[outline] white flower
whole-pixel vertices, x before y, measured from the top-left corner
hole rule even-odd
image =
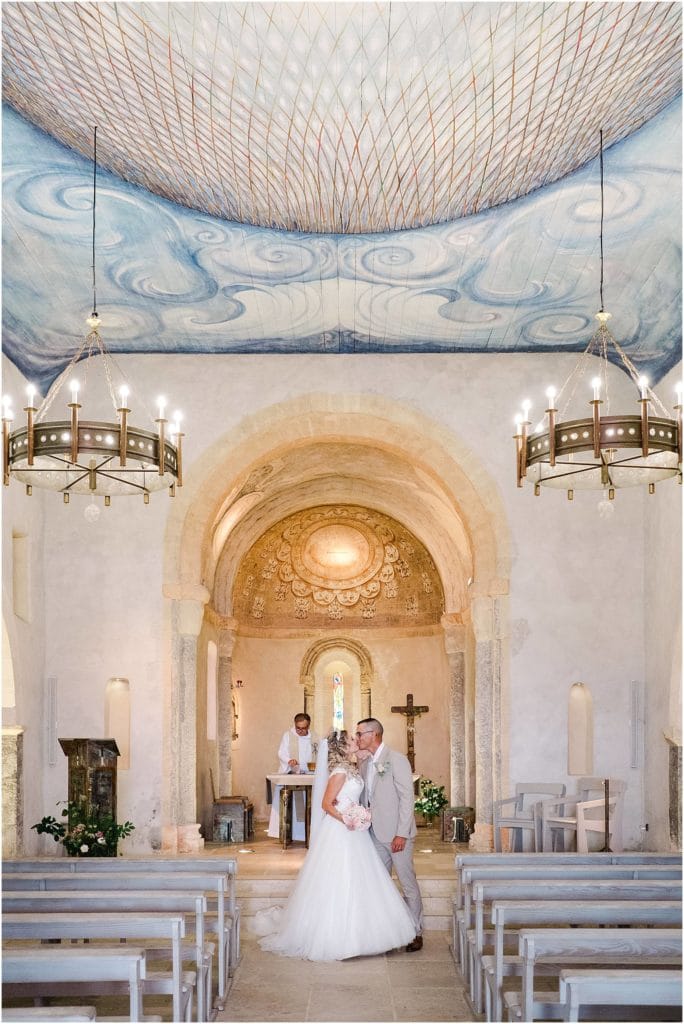
[[[97,841],[99,845],[105,845],[106,843],[106,841],[104,837],[99,837]]]
[[[376,764],[376,775],[382,776],[389,770],[390,766],[389,760],[387,762]]]
[[[80,852],[83,853],[87,853],[90,847],[86,844],[82,844],[80,848]]]

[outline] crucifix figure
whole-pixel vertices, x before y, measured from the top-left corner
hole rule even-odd
[[[392,706],[390,711],[405,715],[407,719],[407,756],[411,766],[412,771],[415,772],[415,751],[414,747],[415,717],[420,715],[429,711],[429,706],[418,706],[413,704],[413,693],[407,693],[407,702],[405,706]]]

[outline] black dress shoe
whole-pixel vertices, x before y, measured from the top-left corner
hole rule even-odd
[[[421,950],[423,946],[423,939],[422,935],[417,935],[412,942],[409,943],[405,948],[405,952],[412,952]]]

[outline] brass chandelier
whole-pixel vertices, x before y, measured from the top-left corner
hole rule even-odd
[[[678,384],[673,418],[606,326],[611,314],[603,308],[603,231],[604,207],[603,131],[600,135],[600,180],[601,202],[600,238],[600,310],[596,315],[599,325],[575,367],[558,392],[553,386],[547,389],[546,419],[533,428],[529,418],[531,401],[522,402],[522,412],[515,417],[516,478],[518,488],[527,480],[534,484],[534,494],[539,496],[542,485],[566,490],[568,499],[573,500],[575,490],[603,490],[610,501],[614,499],[616,489],[647,484],[650,493],[654,493],[657,482],[676,475],[682,483],[682,385]],[[639,412],[611,414],[608,390],[608,363],[611,350],[615,354],[637,387]],[[592,354],[600,358],[600,371],[591,381],[590,416],[566,420],[567,408],[588,368],[589,358]]]
[[[176,412],[171,423],[166,416],[166,398],[157,399],[158,416],[150,417],[152,429],[143,429],[129,423],[128,395],[132,392],[127,383],[114,386],[113,364],[98,330],[101,322],[97,310],[95,259],[97,132],[95,127],[93,153],[92,275],[93,305],[87,321],[90,330],[70,363],[37,408],[36,387],[28,385],[25,425],[12,430],[14,418],[11,399],[3,396],[2,424],[3,430],[3,483],[8,486],[12,477],[26,484],[26,493],[31,495],[33,486],[62,492],[65,504],[72,494],[103,496],[105,506],[110,506],[112,496],[139,495],[147,505],[151,492],[167,488],[172,496],[182,483],[182,443],[181,414]],[[86,373],[92,357],[100,356],[115,415],[112,422],[81,419],[79,398],[81,387],[73,372],[78,363],[85,359]],[[70,397],[68,419],[46,420],[50,406],[68,378]],[[93,503],[85,510],[87,519],[96,519],[100,509]]]

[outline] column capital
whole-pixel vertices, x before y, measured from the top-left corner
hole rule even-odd
[[[178,583],[167,583],[163,584],[162,591],[164,596],[172,600],[182,601],[187,600],[200,602],[203,606],[208,603],[211,595],[208,589],[202,584],[176,582]]]
[[[205,608],[211,596],[209,590],[201,584],[164,584],[163,593],[165,597],[176,602],[179,612],[178,628],[181,635],[198,637],[201,630]]]
[[[494,598],[508,595],[510,591],[510,582],[508,578],[502,577],[492,577],[484,580],[475,580],[471,585],[469,589],[469,594],[472,599],[484,597]]]
[[[446,652],[448,656],[455,654],[464,652],[466,645],[466,625],[461,621],[457,615],[451,614],[444,614],[441,619],[441,623],[444,633],[444,643]]]
[[[239,624],[237,619],[231,616],[224,615],[218,612],[213,605],[208,605],[205,611],[205,615],[208,621],[217,631],[217,633],[226,632],[236,632]]]
[[[237,636],[237,620],[230,620],[232,625],[225,624],[218,630],[218,653],[220,658],[228,658],[232,657],[233,650]]]

